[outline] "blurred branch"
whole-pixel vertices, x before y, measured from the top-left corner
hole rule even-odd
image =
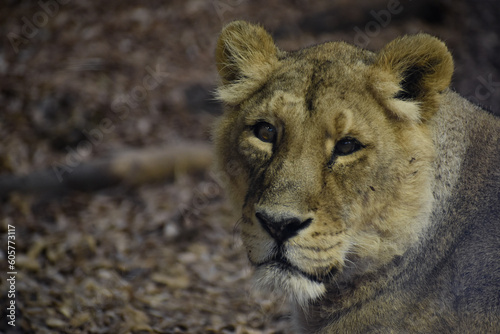
[[[212,153],[210,145],[198,143],[196,144],[184,144],[170,147],[128,151],[95,161],[84,163],[61,176],[52,169],[38,171],[25,175],[6,175],[0,176],[0,197],[4,197],[13,192],[27,193],[32,192],[62,192],[75,190],[80,191],[91,191],[123,184],[135,186],[156,181],[169,180],[178,175],[204,172],[210,167],[212,160]]]

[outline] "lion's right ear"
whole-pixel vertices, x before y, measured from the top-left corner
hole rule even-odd
[[[417,121],[425,121],[431,118],[438,109],[441,92],[448,88],[453,72],[453,61],[450,53],[444,43],[436,38],[426,34],[421,33],[416,35],[401,37],[387,44],[377,55],[372,70],[372,79],[371,85],[376,95],[394,115],[401,119]]]
[[[241,21],[234,21],[224,27],[219,38],[216,49],[216,61],[218,70],[221,80],[221,84],[217,91],[217,95],[220,100],[230,105],[235,105],[241,102],[262,86],[279,61],[277,57],[279,51],[275,45],[273,39],[265,29],[260,26]]]

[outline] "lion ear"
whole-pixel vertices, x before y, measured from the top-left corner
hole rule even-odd
[[[382,103],[398,118],[416,121],[425,121],[431,118],[437,110],[439,106],[440,93],[449,86],[453,72],[453,62],[452,57],[445,44],[436,38],[426,34],[421,33],[416,35],[401,37],[387,44],[377,55],[372,70],[371,86]]]
[[[216,59],[217,67],[221,80],[221,84],[217,91],[218,98],[225,103],[232,105],[238,104],[262,86],[277,64],[279,51],[270,35],[260,26],[241,21],[234,21],[224,27],[219,37],[216,49]]]

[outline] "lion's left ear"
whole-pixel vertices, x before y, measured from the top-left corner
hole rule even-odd
[[[416,121],[425,121],[431,118],[439,107],[440,93],[449,86],[453,72],[453,62],[452,57],[445,44],[436,38],[422,33],[417,35],[401,37],[389,43],[379,52],[371,69],[370,85],[376,96],[387,109],[400,119]]]
[[[260,87],[264,84],[270,74],[276,66],[278,62],[278,55],[279,51],[272,38],[266,30],[260,26],[243,21],[234,21],[224,27],[221,33],[217,44],[216,53],[216,61],[218,70],[221,80],[217,93],[219,100],[231,105],[236,105],[247,98]]]

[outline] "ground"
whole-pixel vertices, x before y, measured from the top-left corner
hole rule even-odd
[[[358,1],[354,7],[350,1],[221,0],[117,1],[104,3],[96,1],[43,0],[35,1],[6,1],[0,13],[0,177],[48,168],[65,174],[84,162],[127,149],[169,145],[181,141],[210,141],[210,126],[222,109],[211,96],[218,79],[213,57],[217,35],[224,24],[236,18],[261,23],[270,30],[282,49],[292,49],[330,40],[344,40],[375,50],[400,34],[424,31],[439,36],[449,45],[457,64],[453,87],[471,100],[498,112],[500,108],[500,75],[498,5],[494,1]],[[251,292],[251,271],[238,237],[238,217],[232,213],[222,190],[210,173],[136,187],[117,187],[90,193],[53,194],[12,194],[0,200],[0,332],[9,333],[287,333],[289,311],[280,299]],[[8,250],[15,251],[15,275],[9,275]],[[15,301],[15,327],[9,325],[8,310],[11,301]],[[8,249],[8,234],[15,243]],[[13,288],[16,297],[9,297]]]

